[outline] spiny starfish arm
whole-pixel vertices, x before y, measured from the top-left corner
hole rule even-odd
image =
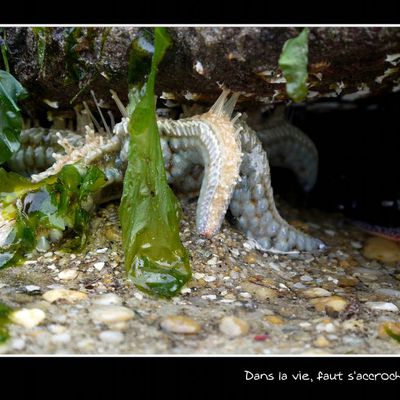
[[[192,148],[197,148],[201,156],[204,167],[204,176],[201,187],[198,202],[196,218],[196,224],[198,232],[202,235],[209,237],[213,236],[219,229],[221,225],[227,209],[235,186],[239,175],[239,169],[241,161],[241,153],[240,146],[235,136],[232,136],[228,149],[227,146],[227,138],[220,138],[220,129],[214,125],[214,126],[204,119],[191,118],[189,119],[176,121],[172,120],[160,120],[158,124],[160,130],[160,134],[164,137],[194,139],[186,142],[186,150]],[[232,135],[236,135],[236,131],[231,129]],[[180,146],[185,148],[185,141]],[[195,188],[195,180],[192,187]]]

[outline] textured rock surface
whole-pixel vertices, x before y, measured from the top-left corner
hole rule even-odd
[[[286,95],[278,67],[278,59],[285,41],[297,35],[301,28],[279,27],[236,28],[232,27],[183,27],[169,29],[174,45],[163,61],[158,76],[158,94],[164,92],[179,100],[194,100],[212,103],[220,91],[217,82],[223,83],[231,89],[243,93],[242,102],[255,100],[267,103],[285,100]],[[46,45],[43,67],[39,64],[38,49],[39,38],[28,28],[6,28],[7,40],[11,52],[10,57],[11,70],[34,96],[27,102],[32,114],[51,109],[43,100],[57,101],[61,110],[71,108],[71,100],[73,105],[84,100],[90,100],[90,89],[94,90],[99,98],[111,103],[109,89],[115,89],[122,99],[126,102],[128,61],[131,41],[137,36],[139,27],[114,27],[110,28],[82,28],[75,41],[71,43],[71,28],[47,28],[44,36]],[[315,27],[310,30],[309,84],[310,99],[348,94],[356,98],[359,94],[390,92],[399,85],[398,59],[392,55],[400,53],[400,28],[358,27],[349,28]]]

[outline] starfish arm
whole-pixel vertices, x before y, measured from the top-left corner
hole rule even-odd
[[[187,138],[186,150],[191,147],[199,149],[204,169],[204,175],[199,195],[196,218],[196,224],[198,232],[202,235],[209,237],[213,236],[220,228],[231,198],[237,180],[239,175],[239,168],[241,160],[241,151],[237,141],[232,136],[229,146],[234,152],[233,157],[229,157],[226,147],[226,138],[221,139],[219,135],[220,130],[203,119],[193,118],[189,119],[176,121],[172,120],[161,120],[158,124],[160,130],[160,134],[164,137],[173,138]],[[193,178],[192,188],[195,189],[197,180]],[[182,149],[182,141],[179,141],[179,145]],[[182,174],[178,174],[177,177],[182,176]],[[233,135],[236,131],[232,131]],[[200,165],[199,161],[195,161]]]
[[[273,119],[263,130],[257,131],[257,135],[261,141],[264,148],[268,155],[268,160],[271,166],[276,166],[290,169],[296,176],[303,189],[307,192],[313,188],[316,182],[318,170],[318,152],[314,144],[308,136],[304,134],[301,130],[284,119],[279,120]]]
[[[237,221],[239,227],[250,239],[254,239],[258,248],[262,250],[276,250],[285,252],[293,250],[308,251],[324,249],[324,245],[320,240],[315,239],[291,226],[281,217],[276,208],[274,200],[267,154],[263,149],[260,141],[255,134],[247,125],[243,124],[241,135],[242,148],[244,155],[240,170],[241,178],[234,191],[230,205],[230,211]]]

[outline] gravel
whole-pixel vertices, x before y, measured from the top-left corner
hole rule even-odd
[[[383,261],[380,252],[375,259],[364,257],[364,247],[370,244],[369,236],[353,227],[344,225],[340,218],[313,211],[305,212],[289,208],[280,202],[280,209],[289,221],[308,221],[304,225],[311,234],[324,240],[329,246],[327,252],[319,254],[281,255],[259,252],[246,246],[247,240],[225,221],[221,231],[212,239],[199,238],[195,230],[195,202],[183,201],[182,241],[190,252],[193,278],[176,298],[170,300],[154,298],[137,290],[125,276],[117,204],[112,203],[98,210],[92,221],[88,246],[82,254],[69,254],[54,250],[32,256],[22,266],[0,270],[0,297],[4,303],[18,310],[38,310],[46,316],[32,325],[27,323],[32,316],[22,313],[22,323],[10,323],[9,328],[11,339],[0,348],[1,353],[20,354],[284,354],[400,354],[400,344],[384,332],[382,325],[389,323],[396,328],[400,322],[399,306],[400,264],[392,261]],[[64,279],[74,274],[70,270],[79,272],[73,279]],[[104,230],[114,231],[114,235],[103,235]],[[94,266],[103,263],[100,271]]]

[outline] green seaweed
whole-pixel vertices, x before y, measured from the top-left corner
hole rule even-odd
[[[0,46],[3,62],[5,70],[9,73],[10,71],[7,53],[8,53],[9,50],[7,44],[6,36],[6,32],[4,28],[0,28]]]
[[[32,30],[37,40],[37,45],[38,61],[40,69],[42,69],[44,64],[47,43],[49,31],[52,28],[42,27],[32,27]]]
[[[79,55],[77,50],[79,43],[78,39],[82,36],[82,27],[74,27],[70,28],[66,28],[65,35],[65,45],[66,59],[66,63],[65,67],[68,74],[67,77],[67,83],[72,82],[79,82],[82,77],[82,63],[80,59],[79,60]]]
[[[86,167],[76,164],[64,166],[58,174],[49,177],[42,181],[35,183],[15,173],[0,169],[0,233],[2,237],[2,245],[0,249],[0,269],[17,264],[24,259],[25,254],[34,250],[42,236],[46,237],[51,233],[63,232],[63,250],[81,251],[86,243],[89,224],[89,213],[91,209],[91,203],[89,197],[105,185],[106,178],[102,171],[93,166]]]
[[[5,71],[0,70],[0,165],[7,161],[20,147],[20,142],[19,138],[22,127],[22,119],[17,101],[26,97],[28,92],[23,87],[12,75]]]
[[[125,257],[125,267],[128,274],[138,288],[149,293],[165,297],[171,297],[179,293],[181,288],[191,277],[191,272],[188,253],[180,241],[179,230],[180,205],[168,184],[166,176],[155,112],[155,94],[154,90],[157,68],[170,44],[170,40],[165,29],[155,28],[154,51],[149,74],[146,82],[144,77],[149,57],[147,49],[138,40],[133,47],[131,70],[139,71],[141,76],[131,74],[133,85],[130,91],[130,116],[129,131],[130,135],[129,162],[125,177],[120,209],[120,216]],[[139,56],[140,60],[132,59]]]
[[[12,311],[13,311],[12,308],[11,308],[6,305],[2,303],[0,303],[0,344],[2,344],[8,340],[9,338],[9,333],[7,328],[7,324],[11,322],[9,317]]]
[[[302,32],[297,37],[287,40],[284,45],[279,60],[279,65],[286,80],[286,90],[288,95],[293,101],[298,102],[306,98],[308,91],[307,87],[308,71],[308,39],[309,29],[305,27]]]

